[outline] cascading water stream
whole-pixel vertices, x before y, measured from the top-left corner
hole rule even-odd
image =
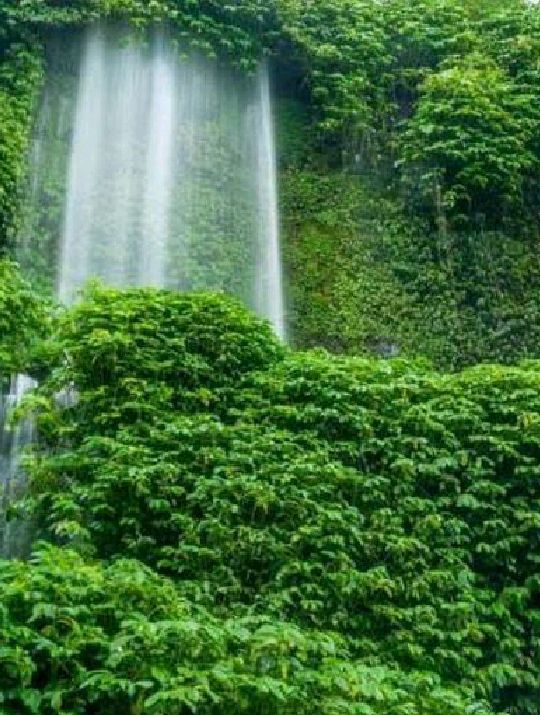
[[[119,287],[135,285],[187,290],[213,290],[234,294],[272,322],[277,333],[284,338],[285,330],[280,250],[276,158],[269,70],[265,62],[254,77],[248,77],[197,54],[182,55],[165,30],[156,30],[146,43],[134,39],[121,28],[95,25],[78,38],[64,37],[50,42],[47,78],[30,158],[30,177],[25,216],[19,242],[19,262],[35,282],[55,284],[59,300],[70,304],[86,281],[94,277]],[[5,522],[6,504],[25,486],[20,467],[20,452],[33,436],[29,422],[10,430],[5,415],[33,385],[29,378],[18,377],[0,406],[0,486],[4,486],[0,514],[0,536],[4,552],[15,553],[18,536]]]
[[[275,139],[268,67],[264,64],[260,71],[258,81],[259,101],[257,105],[258,116],[255,123],[260,127],[260,140],[258,145],[256,173],[258,177],[258,200],[259,204],[258,221],[259,248],[256,309],[260,313],[268,317],[281,337],[285,337],[285,328],[278,209],[277,172]]]
[[[9,425],[9,414],[21,401],[25,394],[36,386],[36,382],[27,376],[17,376],[12,379],[9,391],[0,400],[0,557],[19,555],[25,552],[27,545],[27,530],[21,522],[8,520],[7,515],[9,505],[22,496],[26,488],[26,479],[21,463],[21,458],[25,446],[29,445],[34,437],[34,426],[32,420],[28,419],[23,421],[16,425]]]

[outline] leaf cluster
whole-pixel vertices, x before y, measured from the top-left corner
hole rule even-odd
[[[262,616],[217,618],[205,609],[184,599],[170,581],[163,579],[139,563],[123,559],[108,566],[86,561],[71,551],[42,545],[29,563],[2,562],[1,579],[0,712],[10,715],[97,714],[162,715],[196,713],[207,715],[260,714],[308,715],[315,703],[323,715],[403,715],[418,710],[433,715],[462,715],[470,701],[464,693],[443,687],[436,677],[421,673],[406,675],[390,668],[353,661],[339,638]],[[479,703],[476,713],[489,715],[489,711]]]

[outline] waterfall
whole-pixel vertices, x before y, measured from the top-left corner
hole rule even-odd
[[[22,496],[26,488],[26,479],[21,466],[21,457],[25,447],[33,441],[34,426],[30,419],[13,426],[9,424],[9,412],[19,404],[25,394],[36,386],[35,381],[28,377],[18,376],[13,378],[7,395],[0,395],[0,557],[22,555],[26,552],[28,531],[23,523],[17,520],[10,521],[7,517],[9,505]]]
[[[151,73],[151,91],[148,141],[144,185],[143,212],[143,245],[140,281],[151,285],[160,286],[165,283],[167,242],[169,231],[169,223],[174,143],[174,118],[175,76],[174,65],[168,59],[162,38],[160,38],[152,64]]]
[[[284,310],[279,231],[276,152],[269,75],[267,66],[263,65],[259,74],[258,84],[259,100],[257,104],[257,114],[256,125],[259,129],[259,141],[257,145],[257,160],[256,171],[259,207],[259,224],[258,229],[260,254],[257,263],[258,273],[256,309],[271,320],[277,332],[281,337],[285,336]]]
[[[164,30],[156,30],[145,43],[126,36],[120,29],[97,25],[85,31],[76,87],[73,96],[73,129],[70,141],[57,276],[57,291],[63,302],[71,302],[82,285],[93,276],[115,286],[146,285],[185,290],[216,290],[235,294],[273,323],[277,334],[284,336],[275,146],[269,71],[264,62],[255,77],[248,77],[197,54],[182,55]]]
[[[278,335],[285,337],[285,326],[280,251],[276,157],[269,69],[264,61],[253,78],[194,52],[182,53],[165,29],[156,29],[143,41],[122,28],[97,24],[86,29],[81,35],[64,35],[48,42],[48,70],[29,160],[29,182],[17,258],[30,278],[38,285],[53,284],[60,301],[71,304],[80,288],[92,277],[119,287],[135,285],[187,290],[213,290],[234,294],[272,323]],[[35,384],[28,377],[13,378],[9,395],[0,396],[0,547],[11,554],[21,551],[25,531],[5,520],[7,506],[25,487],[20,461],[23,448],[33,439],[31,423],[9,428],[6,415]]]

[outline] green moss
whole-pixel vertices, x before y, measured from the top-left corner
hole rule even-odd
[[[453,369],[483,361],[511,362],[538,355],[540,323],[540,264],[533,236],[516,238],[496,232],[440,235],[407,213],[398,198],[382,195],[357,176],[323,170],[288,170],[283,173],[284,253],[288,271],[291,334],[295,345],[303,347],[322,345],[331,350],[353,354],[401,354],[426,357],[442,368]]]
[[[12,242],[19,216],[18,207],[21,189],[26,167],[26,157],[32,125],[34,105],[42,74],[41,56],[38,50],[22,37],[13,37],[0,56],[0,251]]]

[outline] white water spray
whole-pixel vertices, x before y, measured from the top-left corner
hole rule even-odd
[[[264,65],[260,70],[258,82],[259,101],[257,105],[257,122],[259,133],[259,141],[257,147],[257,159],[256,174],[258,178],[259,224],[258,231],[260,238],[259,244],[260,252],[258,262],[257,293],[256,310],[270,319],[279,335],[285,338],[285,328],[278,211],[277,173],[275,139],[268,68]]]

